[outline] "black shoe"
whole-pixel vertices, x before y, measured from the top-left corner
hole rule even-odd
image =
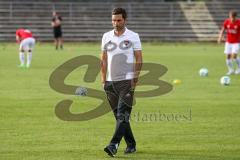
[[[136,152],[136,148],[134,147],[127,147],[125,151],[123,152],[126,154],[130,154]]]
[[[114,157],[116,155],[117,151],[117,149],[115,147],[111,146],[106,146],[104,149],[104,150],[109,156]]]

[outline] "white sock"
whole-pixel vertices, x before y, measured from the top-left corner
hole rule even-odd
[[[229,71],[233,71],[234,69],[233,68],[233,64],[232,59],[226,59],[226,63]]]
[[[25,59],[25,57],[24,52],[19,52],[19,56],[20,62],[21,64],[19,65],[24,65]]]
[[[238,67],[239,70],[240,68],[240,58],[238,56],[235,60],[236,63]]]
[[[27,57],[27,66],[30,66],[32,58],[32,52],[28,52]]]

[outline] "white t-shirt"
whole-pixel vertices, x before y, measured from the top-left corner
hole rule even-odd
[[[102,51],[105,51],[107,54],[107,60],[108,64],[107,71],[107,81],[117,81],[133,79],[134,77],[133,69],[135,60],[134,55],[134,51],[138,50],[142,50],[141,46],[141,42],[138,34],[132,31],[125,28],[125,32],[122,35],[118,36],[115,35],[113,30],[105,33],[102,38]]]

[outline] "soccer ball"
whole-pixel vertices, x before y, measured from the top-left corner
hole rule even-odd
[[[77,88],[75,92],[75,95],[80,96],[86,96],[87,94],[87,88],[83,87],[82,88],[81,86]]]
[[[220,83],[223,85],[229,85],[231,80],[229,76],[223,76],[222,78],[221,76]]]
[[[202,77],[204,77],[208,76],[208,69],[206,68],[201,68],[199,71],[199,75]]]

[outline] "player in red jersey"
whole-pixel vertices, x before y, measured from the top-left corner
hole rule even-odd
[[[228,68],[228,72],[227,75],[229,75],[234,74],[234,70],[233,61],[236,62],[237,66],[237,69],[235,70],[235,74],[240,74],[240,59],[237,54],[238,54],[239,50],[240,36],[240,20],[237,19],[237,12],[235,11],[230,11],[229,14],[229,19],[226,19],[219,34],[218,43],[220,43],[223,39],[223,34],[225,30],[227,31],[227,35],[226,40],[224,53],[227,55],[226,59],[226,63]]]
[[[20,43],[19,51],[20,65],[19,67],[24,68],[29,68],[31,63],[32,55],[32,51],[34,47],[35,43],[35,40],[31,32],[32,31],[30,31],[26,29],[18,29],[16,32],[16,39],[17,43]],[[25,56],[24,52],[26,52],[27,56],[26,65],[25,62]]]

